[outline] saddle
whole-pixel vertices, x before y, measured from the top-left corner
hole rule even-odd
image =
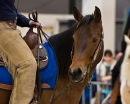
[[[38,68],[38,69],[42,70],[40,69],[44,69],[47,65],[48,63],[48,56],[46,50],[42,44],[38,45],[40,46],[38,48],[37,42],[38,38],[37,33],[34,33],[33,31],[33,27],[31,27],[26,34],[24,38],[23,36],[23,38],[28,46],[31,50],[36,60],[36,61],[40,61],[36,63],[39,63]],[[0,66],[5,66],[5,64],[1,56],[0,58]],[[37,53],[38,51],[39,48],[39,54]],[[39,55],[39,59],[38,56],[37,55]]]
[[[38,63],[39,63],[38,67],[40,70],[46,67],[46,66],[48,62],[48,58],[46,50],[41,43],[39,46],[39,48],[37,44],[38,44],[37,39],[38,41],[38,34],[34,32],[33,31],[33,27],[30,27],[30,28],[23,39],[24,39],[28,46],[31,50],[37,62]],[[39,49],[39,53],[38,52]],[[38,56],[39,55],[39,58]]]

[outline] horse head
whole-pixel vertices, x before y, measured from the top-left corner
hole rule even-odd
[[[70,76],[72,81],[75,82],[79,82],[83,81],[86,75],[89,74],[89,73],[91,69],[92,63],[95,59],[99,50],[101,44],[102,38],[102,34],[103,30],[102,26],[101,13],[99,8],[97,7],[95,7],[95,10],[93,15],[88,15],[84,16],[75,8],[73,9],[73,13],[74,17],[77,21],[77,27],[73,35],[73,41],[74,39],[72,54],[73,52],[73,55],[72,62],[70,66],[69,73]]]

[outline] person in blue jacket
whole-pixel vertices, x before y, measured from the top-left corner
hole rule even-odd
[[[85,102],[84,100],[85,104],[90,104],[90,87],[88,86],[86,86],[84,90],[84,98]],[[95,85],[93,85],[91,91],[92,89],[92,99],[94,97],[97,91],[97,86]],[[92,77],[91,81],[98,81],[96,79],[97,77],[96,70],[95,70]],[[79,103],[80,104],[82,104],[82,97]]]
[[[27,45],[23,39],[22,39],[20,31],[16,29],[16,25],[23,27],[29,27],[32,25],[36,25],[34,26],[38,27],[42,25],[38,22],[35,22],[18,13],[14,5],[15,0],[0,0],[0,57],[2,57],[7,66],[8,70],[12,76],[14,81],[13,84],[14,87],[13,88],[9,103],[10,104],[30,104],[31,100],[32,100],[34,91],[36,74],[37,65],[34,57],[32,53]]]

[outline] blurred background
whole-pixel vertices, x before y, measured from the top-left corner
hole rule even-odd
[[[102,14],[102,18],[104,30],[105,49],[111,49],[115,54],[115,51],[119,51],[120,50],[120,46],[123,34],[123,27],[126,20],[129,8],[130,0],[108,0],[110,1],[104,0],[16,0],[15,2],[16,8],[17,6],[18,11],[26,15],[27,16],[30,11],[31,13],[34,9],[35,10],[39,13],[39,18],[38,18],[44,27],[48,27],[50,26],[54,34],[65,30],[70,27],[73,23],[74,18],[73,18],[72,14],[72,10],[74,6],[78,8],[79,11],[84,15],[88,14],[92,14],[94,11],[95,6],[98,6],[100,9]],[[24,32],[24,30],[21,31]]]
[[[103,61],[106,61],[106,63],[110,61],[116,61],[115,56],[121,49],[121,40],[122,42],[124,28],[130,11],[129,6],[130,8],[130,0],[15,0],[15,4],[18,11],[26,16],[28,16],[28,13],[34,11],[32,10],[36,10],[39,13],[38,18],[38,20],[42,23],[44,31],[50,36],[57,33],[61,32],[67,29],[74,24],[75,21],[73,16],[72,13],[73,7],[77,7],[78,10],[84,15],[91,14],[94,12],[95,6],[99,7],[101,11],[102,17],[103,28],[104,34],[104,42],[105,46],[104,53]],[[109,85],[111,85],[110,81],[104,84],[102,80],[101,81],[103,75],[99,75],[100,70],[103,70],[100,64],[100,67],[97,67],[96,72],[97,76],[100,76],[100,79],[99,77],[95,79],[92,83],[96,85],[96,91],[93,96],[93,91],[89,88],[88,87],[89,93],[89,98],[92,100],[88,102],[90,103],[85,103],[84,99],[85,100],[86,99],[85,95],[85,91],[83,92],[83,96],[81,99],[81,100],[80,104],[93,104],[94,101],[91,98],[96,96],[96,92],[100,92],[98,91],[102,88],[104,89],[103,85],[107,86],[108,90],[110,88]],[[23,37],[26,33],[28,29],[29,28],[19,28],[22,32]],[[100,98],[98,98],[97,104],[101,104],[100,100],[102,96],[100,93]],[[105,53],[106,50],[106,55]],[[109,68],[110,70],[110,65]],[[89,86],[92,87],[94,86]]]

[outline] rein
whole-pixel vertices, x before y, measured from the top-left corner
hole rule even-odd
[[[43,43],[41,35],[42,32],[42,34],[49,44],[53,50],[54,52],[55,54],[55,52],[49,40],[48,41],[49,36],[43,31],[41,27],[39,27],[37,28],[38,38],[38,42],[37,43],[39,48],[40,44],[41,46],[40,42]],[[38,21],[37,17],[38,19],[38,15],[37,11],[34,10],[33,12],[29,13],[29,19],[35,22],[39,22]],[[39,92],[41,91],[39,91],[36,89],[35,89],[38,95],[39,99],[41,102],[42,104],[42,100]],[[38,56],[37,58],[38,62],[37,60],[37,66],[39,66],[39,49],[38,47],[37,55]],[[35,103],[39,103],[36,95],[35,100],[34,98]],[[65,87],[68,88],[67,86],[70,86],[71,84],[72,83],[69,84]],[[57,62],[57,57],[56,60]],[[32,18],[31,19],[31,17],[32,17]],[[35,27],[35,26],[34,25],[34,27]],[[40,40],[39,41],[39,39],[40,39]],[[55,57],[56,57],[56,56],[55,55]],[[40,77],[40,74],[39,75]],[[58,77],[57,78],[58,80]],[[56,81],[56,83],[57,83],[57,82]],[[38,85],[38,87],[39,87],[39,86]]]
[[[65,90],[73,84],[72,80],[71,82],[64,87],[54,99],[53,100],[54,94],[54,93],[56,89],[55,88],[50,99],[50,103],[53,103]]]
[[[37,28],[37,32],[38,32],[39,38],[38,38],[38,45],[40,45],[40,41],[41,41],[41,43],[43,43],[41,36],[40,31],[44,37],[50,45],[54,52],[55,53],[54,49],[51,44],[50,41],[48,40],[49,36],[41,29],[41,27],[39,27]],[[56,98],[53,99],[54,93],[55,92],[56,88],[54,90],[50,98],[50,103],[54,102],[69,87],[73,84],[71,81],[69,84],[67,84],[59,94],[56,96]],[[38,22],[37,17],[38,16],[38,13],[36,11],[33,11],[32,13],[29,13],[29,17],[32,21]],[[39,93],[39,96],[42,103],[42,101],[40,96],[40,93]],[[38,55],[37,56],[39,56],[39,50],[38,50]],[[59,75],[57,75],[57,80],[58,80],[58,77]],[[39,41],[39,38],[40,38],[40,41]],[[39,57],[37,58],[39,60]],[[57,61],[57,58],[56,58],[56,61]],[[39,62],[37,63],[39,65]],[[57,84],[57,81],[56,81],[56,84]],[[31,16],[33,17],[31,18]],[[33,18],[33,19],[32,19]],[[56,54],[55,54],[56,55]],[[56,56],[55,56],[56,57]]]

